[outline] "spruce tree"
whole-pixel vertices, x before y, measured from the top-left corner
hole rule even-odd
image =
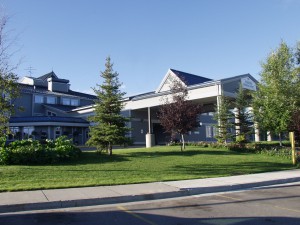
[[[216,106],[215,110],[214,119],[217,123],[215,126],[217,131],[215,137],[219,143],[227,143],[227,141],[232,139],[233,134],[232,136],[231,130],[234,126],[233,121],[233,114],[230,110],[230,104],[229,100],[222,95],[221,94],[219,102],[219,106]]]
[[[104,72],[101,72],[101,76],[104,80],[101,85],[97,84],[97,88],[93,89],[98,98],[95,105],[95,115],[89,118],[89,119],[94,125],[90,127],[90,138],[87,143],[88,145],[92,146],[96,146],[97,150],[107,150],[110,156],[112,154],[112,146],[116,144],[120,145],[127,143],[129,139],[125,136],[129,130],[129,128],[125,126],[128,119],[121,115],[122,106],[122,99],[126,92],[121,92],[120,88],[122,84],[119,81],[118,76],[119,74],[113,70],[113,65],[109,56],[108,58],[107,56],[105,66],[106,68]]]
[[[249,141],[249,135],[254,133],[253,130],[253,117],[252,113],[249,109],[251,102],[251,92],[248,90],[244,90],[241,83],[237,92],[236,99],[234,103],[234,106],[236,111],[235,116],[235,120],[234,124],[237,132],[236,133],[236,142],[245,142]]]

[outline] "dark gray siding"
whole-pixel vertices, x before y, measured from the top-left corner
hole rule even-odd
[[[22,93],[20,98],[16,99],[14,103],[16,107],[15,110],[16,110],[15,114],[19,116],[32,116],[32,94],[26,94]],[[22,109],[21,111],[16,108],[21,107]]]
[[[231,82],[225,83],[221,86],[223,86],[223,90],[226,92],[236,93],[239,87],[240,83],[241,82],[233,81]]]

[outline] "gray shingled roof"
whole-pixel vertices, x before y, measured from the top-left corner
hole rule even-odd
[[[43,104],[46,108],[50,108],[58,110],[65,112],[68,112],[74,109],[78,108],[78,106],[69,106],[65,105],[49,104]]]
[[[19,86],[22,92],[27,93],[33,93],[48,94],[62,96],[68,96],[72,97],[73,96],[90,99],[93,100],[97,99],[97,96],[84,93],[74,91],[70,90],[67,92],[60,92],[54,91],[56,92],[49,91],[47,87],[37,86],[34,87],[34,86],[26,84],[23,84],[19,83]]]
[[[39,79],[43,81],[47,81],[48,78],[54,78],[58,79],[57,75],[52,71],[52,72],[46,74],[35,79]]]
[[[212,81],[212,79],[196,75],[187,73],[180,71],[172,69],[170,69],[173,73],[177,75],[187,86],[203,83],[208,81]]]

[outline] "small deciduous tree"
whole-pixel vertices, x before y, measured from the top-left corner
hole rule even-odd
[[[16,74],[13,73],[15,66],[12,66],[9,62],[11,55],[9,52],[9,48],[11,47],[11,43],[8,39],[8,34],[6,33],[6,29],[8,18],[3,13],[0,17],[0,136],[5,136],[9,131],[9,120],[10,116],[14,113],[15,108],[13,103],[15,99],[19,96],[19,91],[17,83],[18,78]],[[0,14],[2,11],[0,8]]]
[[[173,80],[173,82],[170,87],[171,97],[170,95],[170,100],[167,98],[164,99],[164,104],[160,108],[158,113],[158,117],[162,126],[166,132],[172,134],[170,135],[179,134],[182,140],[181,151],[185,148],[185,144],[184,135],[193,130],[199,126],[199,115],[201,111],[201,107],[199,104],[195,104],[187,100],[188,96],[188,91],[186,86],[181,81],[177,80]]]
[[[87,143],[88,145],[92,146],[96,146],[98,150],[106,149],[111,156],[112,154],[112,146],[115,144],[125,144],[130,140],[125,136],[130,129],[126,126],[126,122],[129,120],[121,115],[121,111],[123,106],[122,99],[125,93],[120,90],[121,84],[118,78],[118,73],[113,70],[113,65],[111,61],[110,57],[107,57],[105,66],[106,68],[104,72],[101,72],[101,76],[104,80],[102,84],[98,85],[97,83],[98,89],[94,88],[94,92],[95,92],[98,98],[96,101],[95,110],[95,115],[89,118],[89,119],[94,125],[90,127],[90,138]]]
[[[287,131],[293,114],[297,108],[297,102],[299,102],[299,78],[297,70],[295,66],[295,55],[292,49],[288,47],[286,43],[281,42],[280,46],[267,57],[266,61],[262,63],[261,81],[258,85],[258,91],[253,93],[253,106],[255,119],[259,126],[265,130],[269,131],[274,134],[278,134],[280,138],[280,143],[282,146],[281,138],[281,134]]]

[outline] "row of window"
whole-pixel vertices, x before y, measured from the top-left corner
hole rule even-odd
[[[57,104],[57,97],[51,96],[35,95],[34,98],[34,103],[38,103],[40,104],[44,103],[51,104]],[[78,106],[79,106],[79,99],[68,98],[66,97],[61,97],[61,101],[59,102],[63,105]]]

